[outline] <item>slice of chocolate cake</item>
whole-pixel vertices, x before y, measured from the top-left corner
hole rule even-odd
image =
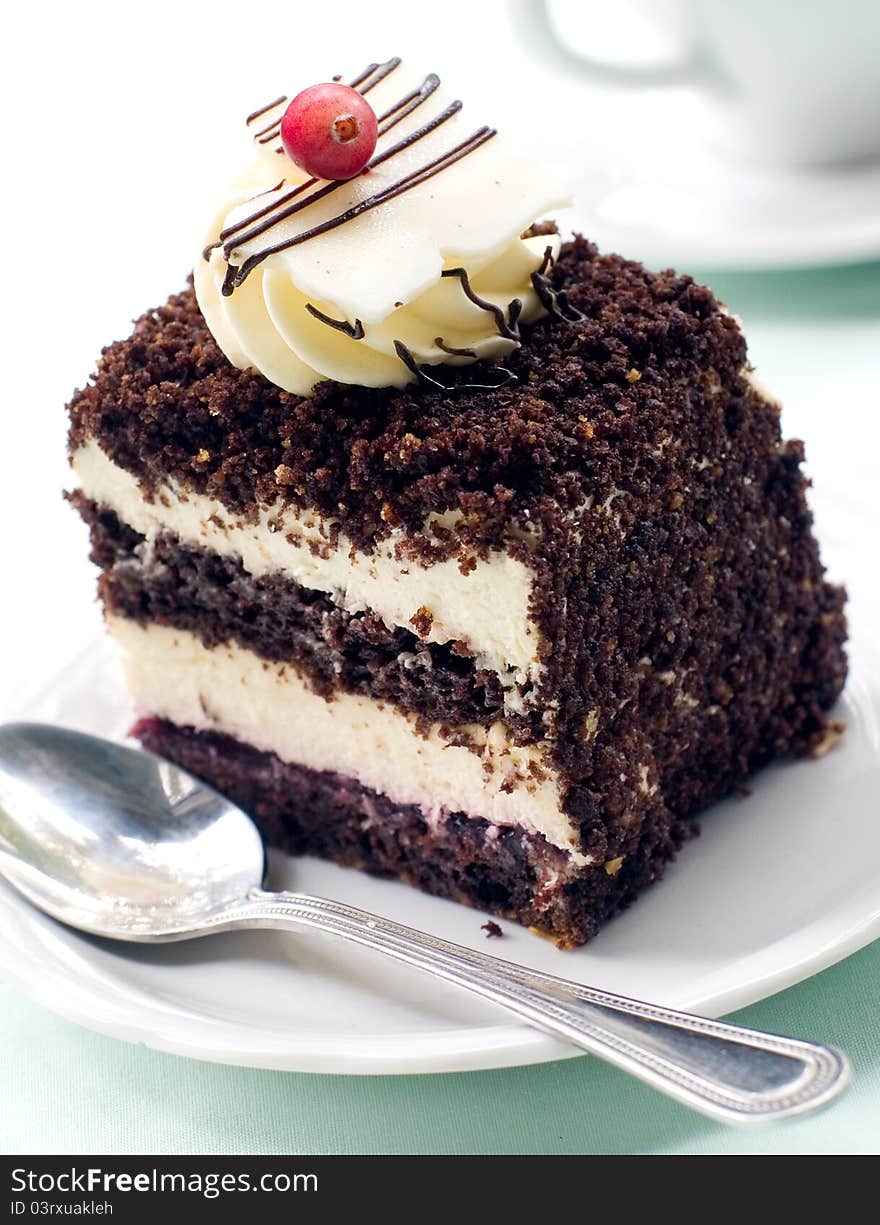
[[[249,118],[261,157],[220,211],[192,286],[139,320],[131,337],[106,349],[93,381],[72,399],[70,448],[80,487],[71,497],[89,524],[109,630],[120,644],[143,743],[201,775],[251,811],[272,844],[396,877],[532,926],[564,945],[580,944],[658,874],[691,830],[690,818],[778,754],[815,750],[830,735],[825,713],[845,680],[843,592],[824,581],[805,497],[801,444],[781,441],[778,409],[752,378],[739,325],[707,290],[669,272],[658,274],[530,222],[563,200],[489,129],[471,130],[434,77],[416,78],[392,60],[351,81],[378,115],[379,145],[364,174],[342,183],[313,180],[293,165],[278,137],[285,98]]]

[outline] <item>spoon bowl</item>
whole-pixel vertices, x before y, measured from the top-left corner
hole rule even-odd
[[[844,1055],[831,1047],[752,1030],[631,999],[494,958],[333,900],[299,893],[272,893],[263,891],[264,851],[256,826],[239,808],[196,778],[158,757],[85,734],[45,725],[21,723],[0,727],[0,872],[36,906],[72,927],[117,940],[161,942],[250,927],[316,931],[371,949],[475,993],[530,1023],[602,1057],[693,1108],[724,1121],[753,1122],[801,1113],[829,1102],[847,1083],[850,1068]]]
[[[263,883],[265,858],[262,841],[252,821],[229,800],[181,769],[159,757],[89,735],[49,725],[23,723],[0,726],[0,870],[35,905],[68,924],[107,938],[152,942],[192,936],[195,928],[213,921]]]

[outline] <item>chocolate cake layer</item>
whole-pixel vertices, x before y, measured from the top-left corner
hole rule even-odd
[[[339,688],[387,702],[430,722],[488,725],[503,715],[504,691],[496,674],[478,667],[457,645],[428,644],[403,628],[391,630],[373,613],[349,614],[321,592],[304,588],[280,573],[254,578],[234,558],[186,547],[173,537],[161,535],[149,541],[77,491],[70,498],[90,527],[93,560],[103,570],[98,589],[106,610],[142,624],[154,623],[192,632],[208,647],[231,640],[269,661],[293,663],[317,691],[328,697]],[[538,711],[530,715],[506,715],[507,731],[518,744],[541,740],[544,731]]]
[[[401,878],[427,891],[530,926],[553,938],[562,947],[574,947],[591,938],[603,921],[629,904],[641,889],[657,878],[694,827],[670,817],[647,826],[623,863],[602,861],[594,867],[573,871],[567,857],[539,837],[497,827],[455,812],[430,823],[416,806],[395,806],[385,797],[339,775],[309,771],[221,735],[197,732],[157,720],[144,720],[133,730],[147,748],[180,764],[231,797],[253,816],[269,844],[296,854],[313,854],[379,875]]]

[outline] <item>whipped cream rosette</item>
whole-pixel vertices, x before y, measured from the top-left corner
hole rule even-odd
[[[364,171],[350,180],[332,181],[310,178],[286,155],[279,133],[288,98],[279,98],[247,118],[257,157],[233,184],[208,232],[206,249],[196,263],[195,286],[201,312],[221,349],[235,367],[255,369],[284,390],[306,396],[321,379],[371,387],[402,386],[419,378],[431,378],[433,367],[502,358],[519,344],[519,325],[539,318],[551,303],[544,273],[559,249],[558,235],[524,235],[535,220],[570,201],[536,166],[489,127],[475,125],[434,74],[424,76],[396,59],[370,66],[350,83],[371,103],[380,124],[376,151]]]

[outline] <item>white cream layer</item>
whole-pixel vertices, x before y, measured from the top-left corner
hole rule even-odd
[[[510,745],[500,722],[487,730],[475,725],[462,728],[478,751],[449,743],[435,727],[421,735],[413,718],[385,704],[351,693],[338,693],[329,702],[310,689],[292,666],[266,662],[251,652],[230,644],[208,649],[193,634],[154,624],[145,628],[121,617],[108,617],[109,630],[121,647],[129,687],[139,711],[202,730],[218,731],[312,770],[337,772],[389,797],[394,803],[418,805],[430,820],[440,818],[444,809],[541,835],[581,865],[592,861],[574,849],[575,831],[560,807],[559,788],[538,747]]]
[[[278,504],[261,508],[255,521],[236,517],[216,499],[167,487],[149,502],[133,475],[116,465],[93,439],[80,447],[72,461],[84,494],[114,511],[120,519],[145,537],[163,531],[175,534],[183,543],[239,558],[247,571],[256,576],[279,570],[304,587],[323,591],[348,612],[372,610],[390,627],[413,629],[413,618],[426,610],[432,619],[430,628],[418,635],[430,642],[464,641],[479,665],[497,673],[511,687],[537,675],[539,634],[528,610],[534,571],[502,550],[473,560],[473,568],[464,574],[457,558],[426,566],[406,557],[406,533],[395,529],[368,554],[356,551],[347,536],[332,537],[330,525],[313,512],[300,512]]]

